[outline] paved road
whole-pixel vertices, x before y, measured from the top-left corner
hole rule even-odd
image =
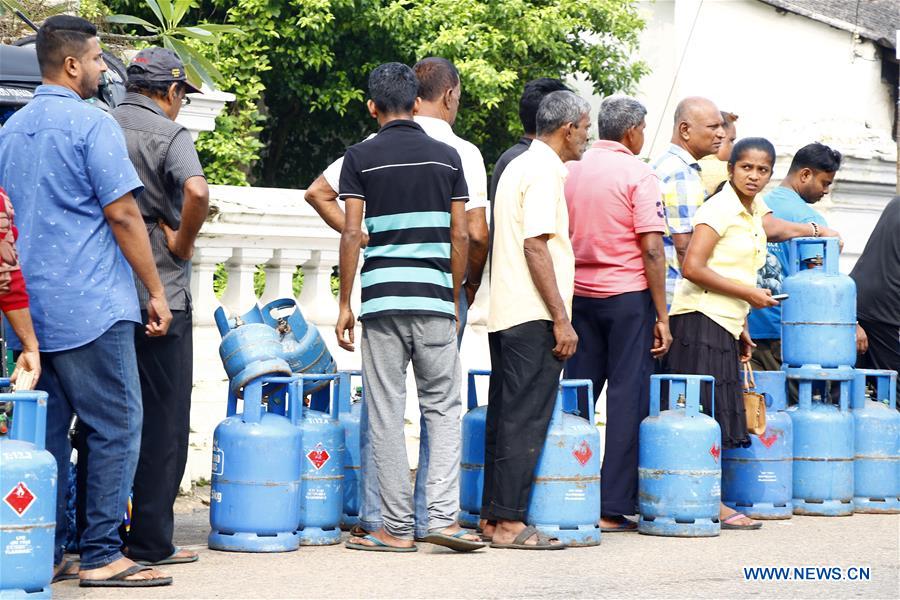
[[[840,518],[796,517],[788,521],[768,522],[759,532],[727,531],[717,538],[701,539],[658,538],[633,534],[607,534],[599,547],[548,552],[531,552],[487,549],[466,556],[422,543],[417,554],[389,555],[351,551],[339,546],[315,548],[305,547],[296,552],[271,555],[224,553],[207,550],[208,511],[198,498],[179,499],[177,530],[178,543],[200,551],[200,562],[166,568],[176,581],[172,587],[143,590],[81,590],[74,581],[53,585],[55,598],[189,598],[641,598],[656,597],[679,598],[900,598],[900,516],[862,515]],[[800,566],[869,567],[869,581],[744,581],[742,568],[746,566]]]

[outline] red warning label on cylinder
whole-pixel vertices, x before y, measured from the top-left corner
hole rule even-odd
[[[588,443],[584,439],[573,451],[573,455],[579,463],[583,466],[589,461],[593,454],[593,453]]]
[[[709,452],[716,462],[718,463],[721,452],[720,447],[716,444],[714,443]]]
[[[758,436],[760,441],[766,448],[770,448],[774,444],[778,437],[776,432],[772,432],[771,434],[767,431],[763,434]]]
[[[34,502],[36,497],[23,482],[19,482],[9,493],[4,496],[3,500],[19,517],[23,516]]]
[[[326,448],[319,442],[306,456],[316,470],[320,470],[328,461],[330,459],[330,455]]]

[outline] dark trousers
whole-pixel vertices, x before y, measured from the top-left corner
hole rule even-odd
[[[138,455],[142,413],[132,334],[135,323],[128,321],[118,321],[96,339],[80,347],[62,351],[41,353],[42,372],[36,388],[49,393],[46,444],[58,464],[56,527],[54,563],[60,565],[68,535],[66,513],[71,451],[68,433],[73,414],[81,421],[85,443],[91,452],[79,453],[79,462],[84,461],[91,474],[79,500],[84,507],[85,525],[80,542],[82,570],[102,567],[122,557],[118,526],[124,513]]]
[[[139,459],[134,481],[130,531],[122,535],[129,557],[140,560],[157,561],[170,556],[175,550],[173,545],[174,519],[173,506],[185,468],[188,446],[192,381],[192,320],[190,311],[172,311],[173,318],[166,337],[152,338],[145,334],[143,325],[136,327],[134,337],[143,403],[144,415]],[[142,312],[142,322],[147,322],[147,312]]]
[[[637,497],[638,443],[639,425],[649,412],[649,379],[654,370],[654,361],[651,354],[656,313],[649,291],[631,292],[605,298],[573,297],[573,325],[579,337],[578,349],[566,365],[565,378],[593,380],[595,397],[589,400],[594,401],[608,382],[604,453],[601,475],[601,515],[614,516],[634,513]],[[587,417],[587,398],[579,397],[579,411]]]
[[[550,321],[538,320],[524,323],[505,330],[488,334],[492,369],[489,386],[489,398],[486,419],[484,480],[482,517],[491,521],[501,520],[524,521],[529,502],[536,464],[543,447],[553,410],[563,363],[552,355],[555,340]]]
[[[866,333],[869,345],[866,353],[860,357],[857,363],[857,367],[862,368],[894,370],[900,372],[900,330],[898,326],[876,321],[859,320],[860,325]]]

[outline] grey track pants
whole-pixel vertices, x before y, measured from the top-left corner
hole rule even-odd
[[[406,402],[406,375],[408,364],[412,361],[421,412],[427,427],[430,458],[426,488],[430,530],[442,529],[456,522],[459,496],[458,488],[460,449],[460,364],[457,346],[455,321],[451,318],[423,315],[392,315],[364,320],[362,326],[362,369],[368,412],[368,431],[380,488],[383,524],[387,533],[398,538],[412,539],[414,528],[414,504],[404,435],[404,414]]]

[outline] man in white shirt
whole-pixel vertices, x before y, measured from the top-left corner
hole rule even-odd
[[[456,119],[461,97],[461,85],[458,72],[451,62],[443,58],[431,57],[419,61],[413,68],[419,82],[418,95],[420,99],[419,106],[414,118],[427,135],[454,148],[460,156],[469,193],[466,209],[469,242],[466,278],[460,293],[458,343],[460,343],[466,324],[468,307],[473,301],[480,285],[488,251],[488,229],[486,217],[487,199],[487,176],[481,152],[475,145],[455,135],[451,127]],[[345,220],[344,210],[337,199],[343,160],[343,156],[332,163],[309,187],[305,193],[305,199],[332,229],[342,233]],[[380,505],[377,478],[365,476],[366,472],[374,472],[365,437],[365,421],[362,426],[363,479],[366,487],[362,494],[360,512],[360,527],[366,531],[375,531],[381,526],[379,510]],[[415,492],[416,538],[427,536],[428,516],[425,489],[428,462],[427,433],[423,419],[420,424],[420,449]],[[362,419],[368,418],[364,407]],[[363,244],[369,239],[364,235]],[[363,532],[354,530],[354,535]]]

